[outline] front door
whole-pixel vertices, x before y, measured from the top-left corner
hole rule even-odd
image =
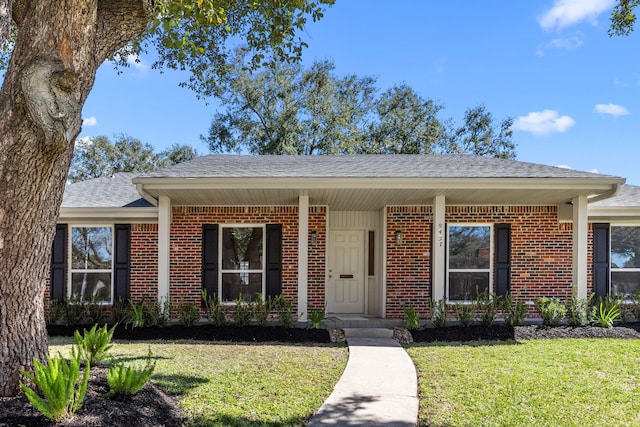
[[[330,230],[328,283],[327,294],[327,312],[341,314],[364,314],[365,288],[364,261],[364,232],[360,230]]]

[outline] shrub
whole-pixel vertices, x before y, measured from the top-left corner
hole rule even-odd
[[[262,326],[266,326],[268,321],[268,317],[271,310],[271,303],[272,301],[270,297],[263,301],[263,294],[258,294],[252,308],[254,309],[252,314],[258,325]]]
[[[278,313],[278,319],[281,326],[286,327],[291,327],[293,320],[293,302],[286,300],[282,294],[280,294],[273,299],[274,308]]]
[[[558,326],[564,321],[567,310],[566,306],[558,299],[543,297],[535,300],[535,306],[542,318],[544,326]]]
[[[185,326],[190,327],[194,325],[198,321],[201,319],[200,311],[198,305],[193,302],[183,302],[178,306],[177,310],[178,318]]]
[[[573,297],[569,309],[569,321],[570,325],[575,326],[585,326],[589,324],[589,312],[588,308],[590,299],[582,299],[575,297]]]
[[[432,323],[434,327],[445,327],[447,324],[447,307],[446,300],[447,299],[443,298],[437,301],[431,300],[429,304]]]
[[[410,306],[404,309],[404,318],[407,329],[412,330],[421,330],[422,328],[420,321],[419,312],[414,306]]]
[[[111,349],[112,345],[110,343],[117,325],[113,325],[109,331],[106,324],[101,328],[97,330],[97,324],[93,324],[95,325],[88,331],[84,328],[82,337],[76,329],[74,336],[75,342],[81,354],[90,364],[94,365],[100,363],[105,357],[107,352]]]
[[[114,323],[127,325],[131,319],[131,314],[130,307],[128,301],[121,297],[115,299],[113,304],[112,319]]]
[[[475,305],[467,303],[455,303],[454,308],[455,314],[461,327],[469,327],[473,323],[474,317]]]
[[[485,326],[490,326],[494,323],[498,308],[500,304],[500,298],[494,294],[495,295],[491,295],[486,289],[483,293],[479,293],[476,302],[476,306],[480,313],[480,323]]]
[[[512,294],[508,294],[501,300],[501,306],[505,323],[510,326],[519,326],[524,324],[525,316],[527,312],[527,309],[523,301],[518,300],[514,301]]]
[[[640,321],[640,291],[636,292],[630,296],[631,302],[631,304],[630,309],[636,320],[636,321]]]
[[[82,406],[86,393],[90,368],[89,361],[85,365],[83,378],[80,378],[80,366],[81,356],[74,346],[72,350],[72,356],[68,364],[59,353],[53,359],[47,355],[47,366],[34,359],[34,374],[23,371],[20,372],[37,387],[40,393],[20,382],[20,386],[31,404],[48,419],[58,422],[69,418]]]
[[[73,326],[77,325],[82,322],[85,314],[85,305],[78,296],[73,296],[64,300],[63,307],[63,312],[62,316],[64,321],[69,325]]]
[[[207,295],[207,291],[203,289],[202,294],[202,298],[204,302],[205,308],[205,314],[208,319],[216,326],[223,326],[226,322],[226,314],[224,308],[220,303],[215,293],[211,296]]]
[[[166,299],[162,302],[155,300],[150,301],[144,305],[143,311],[144,325],[147,326],[152,326],[165,327],[168,323],[171,311],[170,303],[168,299]]]
[[[47,305],[46,315],[45,320],[48,325],[54,324],[63,317],[63,312],[64,308],[63,303],[57,300],[53,299],[54,300],[45,301],[45,305]]]
[[[122,396],[132,396],[142,389],[153,373],[155,368],[155,362],[152,362],[152,354],[150,348],[144,367],[140,368],[133,366],[127,366],[122,362],[109,367],[107,375],[107,379],[110,390],[107,394],[107,397]]]
[[[129,303],[130,307],[128,323],[134,328],[138,327],[142,327],[145,325],[144,318],[144,307],[145,303],[143,299],[139,304],[134,303],[130,298]]]
[[[612,327],[615,321],[620,318],[621,314],[619,306],[621,301],[608,297],[604,299],[600,297],[596,305],[592,309],[592,315],[591,313],[592,320],[595,324],[601,327],[608,328]]]
[[[239,327],[246,326],[252,318],[252,312],[253,312],[251,304],[244,300],[240,294],[238,298],[234,300],[235,306],[234,310],[232,313],[232,319],[235,325]]]
[[[91,324],[95,324],[103,322],[104,317],[103,306],[94,295],[90,301],[86,303],[85,308],[85,317],[87,321]]]

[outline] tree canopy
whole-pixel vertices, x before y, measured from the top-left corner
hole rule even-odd
[[[609,30],[609,36],[625,36],[634,31],[635,22],[637,18],[635,10],[640,4],[640,0],[618,0],[613,10],[610,18],[611,24]]]
[[[223,108],[214,115],[208,135],[202,137],[213,152],[249,152],[255,154],[355,154],[359,153],[380,154],[470,154],[515,159],[515,145],[512,141],[512,119],[508,118],[496,125],[493,115],[482,105],[468,109],[461,124],[456,125],[453,119],[440,119],[439,115],[444,107],[439,102],[423,97],[407,84],[400,84],[380,93],[375,77],[351,75],[337,76],[333,62],[327,60],[316,61],[307,69],[298,63],[292,64],[284,63],[256,72],[252,71],[247,63],[244,52],[240,49],[212,92],[220,101]]]
[[[195,158],[197,154],[191,146],[175,144],[168,149],[156,153],[153,146],[126,135],[118,135],[113,143],[107,137],[101,136],[77,141],[68,177],[69,182],[76,182],[103,176],[109,176],[119,172],[148,172]]]

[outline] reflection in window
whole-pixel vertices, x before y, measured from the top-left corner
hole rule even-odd
[[[71,227],[71,249],[70,294],[71,298],[81,301],[91,301],[107,303],[112,302],[112,258],[113,244],[111,227]]]
[[[640,291],[640,227],[626,226],[611,226],[611,288],[610,293],[614,296],[621,296],[627,298],[631,295]]]
[[[255,300],[259,293],[263,293],[263,227],[222,227],[222,244],[221,259],[222,270],[221,291],[222,301],[232,301],[241,297],[246,300]]]
[[[448,229],[447,298],[451,301],[466,301],[475,300],[479,293],[490,292],[491,266],[491,256],[492,252],[491,241],[491,226],[462,226],[450,225]]]

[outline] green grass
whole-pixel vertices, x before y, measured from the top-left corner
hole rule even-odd
[[[419,372],[420,426],[640,426],[640,340],[592,339],[565,339],[561,340],[535,340],[514,344],[479,343],[475,344],[412,345],[407,349]]]
[[[155,372],[151,379],[154,383],[177,396],[190,421],[190,425],[201,426],[243,426],[250,425],[273,426],[303,426],[329,395],[345,367],[348,355],[346,347],[314,345],[256,344],[243,344],[212,342],[177,341],[172,343],[160,342],[116,342],[111,351],[116,361],[144,360],[149,347],[157,361]],[[70,340],[56,338],[50,341],[50,351],[53,355],[59,351],[66,355],[70,350]]]

